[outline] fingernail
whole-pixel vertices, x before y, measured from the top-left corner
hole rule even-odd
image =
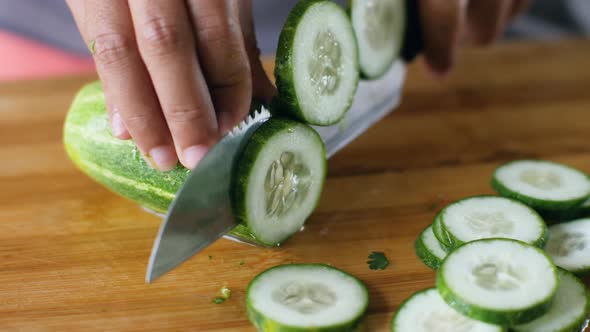
[[[195,145],[188,148],[184,150],[183,155],[183,163],[186,168],[193,169],[198,164],[208,151],[207,147],[199,145]]]
[[[112,135],[116,137],[121,138],[125,137],[127,133],[127,129],[122,119],[122,118],[118,112],[114,112],[111,117],[111,125]]]
[[[176,166],[178,161],[174,148],[169,146],[161,146],[150,149],[149,155],[144,156],[145,161],[153,168],[165,172],[172,170]]]

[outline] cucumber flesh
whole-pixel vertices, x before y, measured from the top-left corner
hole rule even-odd
[[[560,285],[557,291],[555,299],[549,311],[541,317],[529,323],[521,325],[515,326],[511,329],[517,332],[580,332],[587,318],[588,311],[590,310],[590,298],[585,286],[577,277],[570,273],[560,269],[558,273],[560,278]]]
[[[545,244],[547,237],[546,225],[541,217],[531,208],[517,201],[501,197],[491,196],[477,196],[458,201],[449,205],[440,214],[440,225],[443,234],[448,234],[451,248],[455,248],[465,243],[486,238],[508,238],[522,241],[542,248]]]
[[[405,0],[351,0],[349,3],[349,10],[359,49],[359,57],[360,67],[363,77],[369,79],[375,79],[385,74],[399,55],[404,36],[406,24],[405,4]]]
[[[438,268],[448,253],[443,249],[443,248],[435,236],[433,231],[432,226],[428,226],[421,234],[415,243],[415,247],[416,255],[429,267],[435,270]]]
[[[555,225],[549,228],[549,240],[546,247],[546,250],[553,260],[556,265],[564,269],[577,274],[581,274],[590,272],[590,218],[586,218]]]
[[[329,0],[303,0],[298,3],[291,12],[280,35],[275,68],[276,83],[279,94],[277,106],[278,111],[313,125],[327,126],[339,122],[350,108],[357,89],[359,77],[358,66],[358,50],[351,22],[342,8]]]
[[[359,326],[368,307],[368,294],[366,286],[356,278],[335,268],[321,264],[291,264],[274,267],[261,273],[250,282],[246,292],[246,303],[249,317],[252,323],[261,331],[350,331]]]
[[[590,195],[590,180],[585,174],[576,169],[561,164],[545,161],[520,160],[506,164],[498,168],[493,175],[492,184],[495,190],[503,196],[514,198],[536,209],[546,211],[559,211],[571,209],[583,203]]]
[[[241,154],[234,176],[232,202],[235,217],[246,226],[258,240],[268,245],[279,245],[290,236],[298,231],[315,208],[320,197],[326,173],[326,161],[325,150],[322,140],[315,130],[305,124],[285,119],[270,119],[259,127],[249,141]]]
[[[474,320],[460,314],[445,303],[435,288],[431,288],[419,292],[413,295],[402,304],[392,321],[391,328],[391,332],[421,332],[442,331],[465,332],[501,332],[505,330],[502,327]]]
[[[484,239],[468,243],[450,253],[439,268],[437,276],[437,287],[444,300],[455,309],[471,318],[494,324],[505,326],[527,323],[542,316],[549,310],[559,284],[557,270],[548,256],[540,249],[522,242],[508,239]]]

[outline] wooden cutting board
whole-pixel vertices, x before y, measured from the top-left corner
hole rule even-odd
[[[0,281],[0,331],[253,331],[245,316],[244,291],[247,284],[260,271],[285,262],[326,262],[350,272],[368,284],[371,299],[367,323],[369,331],[385,331],[399,303],[416,291],[434,285],[434,274],[414,256],[413,241],[445,203],[470,195],[491,193],[489,182],[492,170],[501,163],[518,158],[544,158],[562,162],[590,171],[590,41],[570,41],[551,44],[504,44],[488,50],[463,51],[461,65],[447,81],[432,80],[420,62],[410,68],[402,106],[329,162],[329,175],[321,203],[305,230],[279,249],[258,249],[223,239],[150,286],[144,283],[146,264],[160,220],[131,203],[112,194],[77,171],[67,159],[61,145],[61,128],[65,113],[76,90],[93,77],[0,84]],[[370,251],[384,251],[392,263],[385,271],[369,271],[366,261]],[[223,284],[233,289],[232,298],[221,305],[211,303]]]

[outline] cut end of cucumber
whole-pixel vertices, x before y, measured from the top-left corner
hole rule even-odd
[[[556,265],[564,269],[577,274],[581,274],[590,272],[590,217],[552,226],[549,229],[549,240],[546,247],[546,250],[553,260]]]
[[[511,197],[521,201],[537,209],[546,210],[563,210],[574,207],[587,199],[590,194],[590,181],[585,174],[573,168],[553,162],[543,161],[524,160],[509,163],[500,167],[495,171],[492,183],[494,187],[501,195]]]
[[[530,322],[546,313],[552,301],[559,283],[556,269],[551,260],[540,249],[515,240],[501,239],[486,239],[467,243],[449,254],[443,263],[437,276],[437,288],[447,303],[459,311],[481,321],[502,325],[510,325]]]
[[[559,269],[560,285],[558,289],[553,303],[549,311],[541,317],[529,323],[513,327],[512,329],[517,332],[553,332],[557,331],[572,332],[579,332],[587,318],[588,311],[590,308],[590,298],[584,285],[579,279],[569,272]]]
[[[360,323],[368,306],[368,296],[366,287],[356,278],[344,272],[329,266],[320,264],[293,264],[274,267],[258,275],[249,285],[247,291],[247,305],[251,319],[255,325],[263,331],[278,331],[283,329],[300,330],[312,329],[320,331],[331,328],[335,331],[349,331]],[[270,325],[275,329],[267,329]]]
[[[451,246],[456,247],[464,243],[485,238],[506,238],[518,240],[541,247],[546,243],[546,226],[542,218],[531,208],[517,201],[501,197],[491,196],[477,196],[458,201],[448,206],[441,212],[440,223],[443,233],[447,233],[451,239]]]
[[[417,256],[429,267],[436,270],[440,265],[448,253],[443,249],[443,248],[435,236],[433,230],[432,226],[428,226],[421,234],[419,238],[415,241],[415,248]]]
[[[247,225],[250,231],[258,240],[269,245],[278,245],[290,236],[300,230],[308,216],[313,212],[321,194],[326,170],[325,150],[320,137],[313,129],[306,125],[286,119],[270,119],[255,132],[243,151],[234,176],[236,182],[234,194],[232,198],[235,214],[240,221]]]
[[[391,327],[392,332],[430,332],[435,331],[472,332],[502,332],[504,328],[474,320],[460,314],[445,303],[435,288],[422,291],[415,294],[403,303],[393,319]]]
[[[359,58],[361,70],[365,78],[372,79],[377,78],[384,74],[391,66],[394,61],[399,55],[404,36],[406,23],[405,6],[405,0],[351,0],[349,9],[352,22],[355,31],[359,49]]]
[[[357,88],[359,76],[358,69],[358,54],[356,42],[351,23],[342,8],[330,1],[314,0],[303,0],[298,3],[291,13],[280,36],[275,73],[280,100],[280,110],[286,112],[310,124],[319,125],[331,125],[336,123],[343,117],[350,107]]]

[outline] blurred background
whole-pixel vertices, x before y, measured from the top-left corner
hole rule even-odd
[[[1,0],[0,5],[0,81],[44,78],[54,76],[94,72],[94,67],[88,49],[79,34],[64,0]],[[590,35],[590,0],[534,0],[528,12],[513,22],[505,35],[505,39],[543,39],[552,40]],[[258,37],[261,49],[264,54],[273,54],[282,23],[296,0],[254,0],[255,13]]]

